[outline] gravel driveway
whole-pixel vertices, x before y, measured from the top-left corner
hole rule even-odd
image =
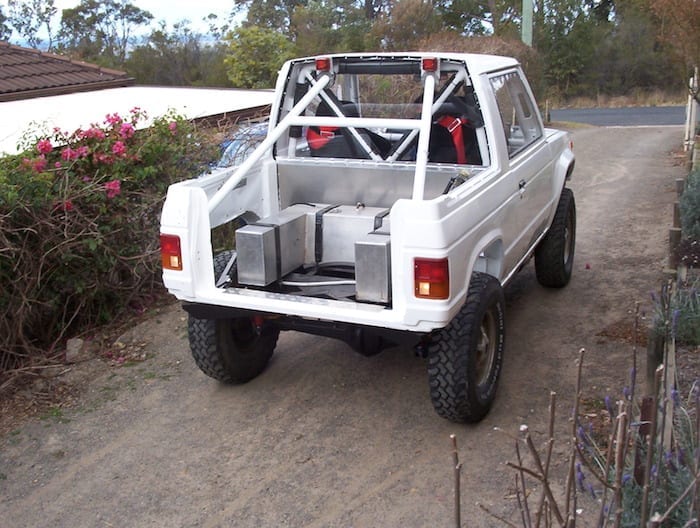
[[[578,207],[578,241],[572,283],[564,290],[546,290],[537,284],[531,262],[507,288],[507,333],[505,366],[495,405],[483,423],[470,426],[450,424],[433,413],[428,394],[426,364],[409,349],[396,348],[366,359],[336,341],[294,333],[283,334],[271,363],[263,375],[244,386],[225,387],[199,373],[188,354],[185,315],[175,304],[124,335],[120,342],[147,354],[148,359],[133,366],[111,366],[99,358],[76,365],[66,376],[82,381],[83,393],[70,409],[56,409],[42,419],[33,419],[0,439],[0,526],[5,527],[318,527],[418,527],[451,525],[454,510],[449,434],[457,434],[463,467],[462,508],[466,527],[503,526],[477,507],[476,502],[520,525],[514,494],[514,472],[504,463],[515,459],[512,438],[495,427],[514,435],[525,422],[541,442],[546,429],[549,391],[559,393],[555,474],[565,467],[567,415],[571,406],[579,347],[586,347],[585,395],[593,400],[620,393],[631,364],[631,346],[599,335],[612,325],[631,325],[635,300],[648,312],[649,292],[661,285],[676,178],[683,176],[683,167],[673,165],[670,151],[681,144],[682,128],[588,128],[574,130],[577,164],[572,183]],[[595,507],[583,501],[584,516]]]

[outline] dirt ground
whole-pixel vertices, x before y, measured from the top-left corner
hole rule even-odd
[[[477,506],[477,502],[519,526],[513,471],[505,463],[515,460],[513,436],[527,423],[539,446],[544,440],[550,391],[558,397],[554,474],[560,477],[566,465],[568,416],[572,407],[578,352],[584,346],[584,396],[592,402],[621,395],[632,363],[632,345],[621,336],[629,335],[636,300],[647,326],[650,314],[650,293],[662,284],[676,180],[684,171],[669,153],[681,143],[682,128],[578,128],[573,132],[577,164],[572,183],[578,208],[578,234],[573,281],[565,290],[546,290],[538,285],[530,263],[507,288],[507,333],[505,367],[495,406],[483,422],[472,426],[451,424],[434,414],[428,395],[426,365],[412,350],[397,348],[366,359],[336,341],[295,333],[283,334],[267,371],[244,386],[222,386],[198,372],[188,353],[185,313],[173,304],[124,334],[112,348],[114,361],[95,358],[66,367],[60,379],[68,392],[79,389],[67,407],[55,406],[0,437],[0,525],[4,527],[297,527],[445,526],[453,522],[453,478],[449,434],[456,434],[463,467],[461,504],[464,527],[504,526]],[[584,519],[597,511],[594,499],[580,498]],[[645,348],[639,348],[640,372],[644,373]],[[123,356],[142,360],[120,362]]]

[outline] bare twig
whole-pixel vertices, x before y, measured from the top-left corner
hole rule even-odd
[[[518,528],[516,525],[504,518],[495,514],[488,509],[487,507],[480,503],[477,503],[477,506],[482,510],[492,517],[512,528]]]
[[[521,514],[523,518],[523,526],[526,528],[531,528],[531,518],[527,498],[527,490],[524,475],[524,471],[519,470],[518,474],[516,477],[516,494],[519,489],[518,484],[519,483],[522,489],[523,495],[523,500],[522,505],[520,505]],[[516,454],[519,466],[522,467],[522,458],[520,453],[519,442],[516,440],[515,445]],[[538,513],[538,518],[539,516],[539,510]],[[518,481],[518,476],[520,480]]]
[[[452,434],[450,436],[453,449],[453,460],[454,482],[455,491],[454,502],[454,506],[455,524],[456,528],[461,528],[461,481],[461,466],[459,459],[456,435]]]
[[[655,445],[658,416],[657,407],[659,388],[664,370],[663,364],[656,369],[654,390],[652,397],[652,406],[653,412],[650,427],[650,433],[647,442],[647,453],[642,496],[640,519],[640,526],[645,526],[648,520],[649,510],[649,498],[651,474],[651,470],[653,459]]]
[[[523,431],[525,435],[525,441],[535,462],[537,469],[540,473],[542,482],[547,496],[551,503],[552,510],[559,524],[563,524],[564,520],[554,497],[549,483],[548,476],[545,472],[540,456],[535,447],[527,427],[525,427]]]
[[[627,437],[627,415],[624,410],[625,406],[625,402],[620,401],[618,405],[618,415],[616,419],[618,422],[617,429],[617,433],[615,445],[615,476],[614,493],[615,513],[614,528],[619,528],[622,520],[623,507],[622,504],[622,475],[624,467],[625,448]]]
[[[580,348],[579,353],[576,389],[572,419],[571,436],[572,447],[570,453],[569,468],[566,485],[566,495],[565,510],[567,514],[571,511],[572,495],[574,495],[573,502],[575,502],[576,489],[575,482],[575,461],[576,457],[575,446],[577,442],[577,426],[579,407],[581,396],[582,371],[585,348]]]
[[[548,438],[547,453],[545,465],[545,472],[548,474],[550,466],[554,440],[554,426],[555,418],[556,396],[556,392],[550,392],[549,421]],[[539,528],[542,510],[545,499],[544,489],[542,494],[541,494],[536,515],[536,526]]]
[[[524,528],[529,528],[531,527],[529,512],[526,516],[526,507],[527,495],[524,487],[521,493],[521,485],[519,481],[519,477],[517,474],[514,478],[516,493],[516,498],[521,516],[522,523]],[[518,445],[516,442],[516,450],[518,449]]]

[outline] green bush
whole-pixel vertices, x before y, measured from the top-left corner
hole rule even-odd
[[[688,175],[685,189],[679,201],[682,233],[685,238],[700,241],[700,166]]]
[[[36,355],[50,352],[68,336],[111,320],[129,306],[135,307],[157,287],[160,272],[158,237],[160,209],[169,183],[196,175],[215,155],[215,146],[189,122],[173,113],[154,120],[149,128],[137,131],[136,127],[148,117],[135,107],[126,118],[112,113],[102,124],[68,133],[56,128],[50,136],[35,136],[22,154],[0,158],[0,373]]]

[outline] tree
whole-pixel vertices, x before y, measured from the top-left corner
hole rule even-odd
[[[700,60],[700,3],[695,0],[647,0],[652,13],[657,21],[657,34],[659,41],[665,45],[671,51],[676,63],[680,65],[683,71],[684,82],[687,82],[687,77],[694,67],[698,67]]]
[[[279,68],[287,60],[293,57],[293,44],[282,34],[276,30],[254,26],[244,26],[237,29],[227,36],[228,48],[228,55],[225,60],[229,78],[235,87],[246,88],[269,88],[274,86]]]
[[[125,63],[125,70],[141,84],[180,86],[200,85],[205,86],[230,86],[224,65],[226,46],[222,44],[206,45],[202,44],[202,36],[191,31],[187,23],[183,22],[174,25],[172,32],[168,32],[164,22],[147,37],[142,44],[133,49]]]
[[[419,41],[440,30],[440,21],[431,2],[420,0],[398,0],[394,5],[390,14],[382,14],[375,20],[371,33],[379,47],[389,50],[402,50],[414,48]],[[416,21],[422,21],[418,25]]]
[[[63,10],[61,24],[61,36],[63,40],[63,49],[83,59],[114,67],[123,67],[128,48],[132,41],[133,30],[137,27],[147,25],[153,18],[152,14],[139,8],[125,0],[82,0],[77,7]]]
[[[42,28],[48,37],[48,43],[45,49],[52,50],[54,43],[54,34],[52,20],[56,14],[57,10],[54,4],[54,0],[31,0],[25,1],[13,0],[9,0],[8,4],[9,10],[9,21],[11,25],[25,42],[29,46],[33,48],[39,48],[43,41],[38,35]]]
[[[491,34],[497,36],[517,36],[518,26],[520,18],[521,0],[437,0],[435,4],[436,10],[440,15],[446,29],[454,30],[468,36]]]
[[[323,53],[347,51],[364,51],[366,43],[366,36],[370,31],[371,23],[366,16],[365,7],[358,4],[353,0],[312,0],[306,5],[297,7],[293,14],[290,28],[290,32],[295,44],[297,54],[305,56]]]
[[[0,6],[0,40],[9,40],[11,36],[12,32],[11,28],[8,24],[8,17],[4,14],[2,6]]]
[[[299,6],[306,5],[307,0],[234,0],[234,7],[231,13],[231,19],[238,16],[243,13],[247,13],[243,26],[255,26],[279,31],[285,34],[288,34],[294,10]]]

